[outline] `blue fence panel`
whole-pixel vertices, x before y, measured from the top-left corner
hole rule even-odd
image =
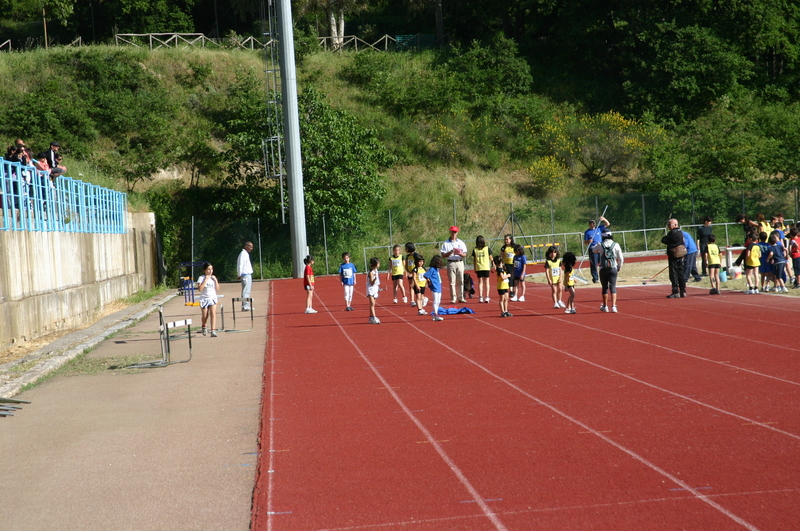
[[[32,166],[24,166],[18,162],[11,162],[0,157],[0,230],[56,231],[65,232],[126,233],[127,194],[63,176],[51,180],[47,172],[40,171]]]

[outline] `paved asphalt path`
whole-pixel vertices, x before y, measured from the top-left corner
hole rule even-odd
[[[102,369],[99,374],[55,377],[14,397],[31,402],[11,417],[0,418],[0,531],[56,530],[248,530],[255,472],[267,326],[266,319],[269,282],[258,282],[252,285],[256,311],[252,333],[221,333],[217,339],[198,335],[193,338],[193,359],[187,363],[130,372]],[[142,321],[103,342],[87,355],[91,359],[139,354],[160,358],[157,311]],[[175,297],[163,306],[166,321],[189,319],[199,328],[200,308],[184,306],[182,297]],[[228,329],[232,327],[230,298],[238,296],[239,284],[221,285]],[[188,342],[184,339],[172,343],[172,361],[188,357]],[[250,328],[250,314],[238,311],[236,328]]]

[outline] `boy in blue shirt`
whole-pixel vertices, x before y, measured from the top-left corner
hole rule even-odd
[[[351,258],[350,253],[346,252],[342,254],[343,263],[340,266],[338,272],[344,291],[344,296],[346,304],[346,311],[354,311],[351,305],[356,279],[356,266],[350,262]]]

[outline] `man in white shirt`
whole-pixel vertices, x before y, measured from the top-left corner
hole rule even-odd
[[[250,298],[253,268],[250,261],[249,254],[254,248],[252,242],[246,241],[242,250],[238,257],[237,264],[237,273],[241,281],[242,288],[241,292],[241,296],[243,299]],[[248,302],[243,300],[242,303],[242,311],[250,311],[250,306]]]
[[[441,244],[440,253],[442,258],[446,260],[448,277],[450,287],[451,299],[451,303],[461,302],[466,303],[463,291],[464,262],[467,252],[466,244],[458,238],[459,227],[455,226],[450,226],[450,238]]]

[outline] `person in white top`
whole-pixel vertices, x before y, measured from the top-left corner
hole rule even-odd
[[[450,226],[450,238],[441,245],[440,251],[442,258],[446,260],[448,277],[450,287],[451,301],[453,304],[457,301],[462,303],[466,302],[463,291],[464,263],[464,259],[467,254],[467,248],[465,243],[458,238],[459,227],[455,226]]]
[[[250,297],[252,282],[252,277],[253,269],[250,260],[249,254],[254,248],[252,242],[246,241],[242,250],[238,257],[237,264],[237,274],[241,281],[241,297],[244,299]],[[243,300],[242,303],[242,311],[250,311],[251,309],[249,303]]]
[[[218,302],[216,288],[219,284],[218,280],[213,274],[213,266],[206,262],[203,266],[204,275],[201,275],[198,279],[199,302],[201,310],[202,335],[207,335],[207,328],[206,324],[210,321],[210,333],[211,337],[217,337],[216,324],[216,306]]]

